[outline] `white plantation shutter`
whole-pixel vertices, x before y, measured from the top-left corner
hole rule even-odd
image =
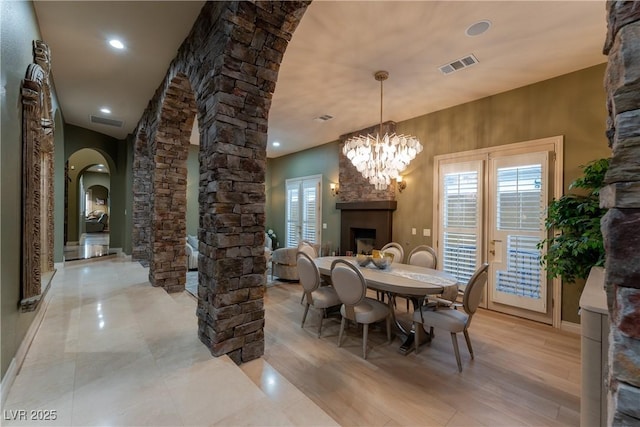
[[[507,271],[497,271],[497,283],[496,287],[498,291],[518,296],[539,299],[541,298],[541,274],[540,257],[536,245],[539,241],[537,237],[521,236],[509,236],[507,243]]]
[[[547,206],[551,197],[559,198],[562,194],[563,137],[551,137],[542,139],[436,156],[434,160],[434,193],[437,197],[434,213],[435,244],[438,252],[438,267],[456,276],[461,283],[465,283],[481,262],[489,262],[489,276],[482,304],[486,308],[557,326],[561,323],[561,305],[562,292],[560,279],[550,279],[539,263],[547,248],[538,249],[538,243],[549,235],[544,225]]]
[[[320,233],[321,215],[321,189],[322,175],[313,176],[286,180],[287,204],[287,220],[286,235],[285,239],[287,247],[296,247],[301,240],[306,240],[316,243],[320,243],[321,239]]]
[[[481,229],[482,197],[481,184],[482,162],[476,161],[463,163],[445,164],[441,166],[440,181],[440,218],[441,230],[439,249],[442,269],[453,275],[462,283],[466,283],[473,274],[480,259],[481,241],[480,243]]]
[[[319,183],[314,180],[305,180],[303,183],[303,195],[304,201],[303,208],[302,235],[302,239],[316,243],[318,230],[317,224],[319,215],[318,208],[318,197],[319,193],[318,188]]]
[[[542,173],[542,166],[538,164],[519,167],[502,168],[498,170],[497,183],[498,202],[497,213],[497,229],[502,230],[520,230],[537,231],[541,229],[544,209],[541,187]]]
[[[287,189],[286,228],[286,247],[294,247],[298,245],[298,226],[300,214],[300,210],[299,183],[291,183],[287,182]]]
[[[540,233],[544,233],[544,217],[546,198],[542,188],[543,164],[533,164],[514,167],[497,168],[497,187],[496,226],[497,230],[505,232],[506,240],[506,251],[505,255],[506,269],[496,271],[496,280],[495,289],[500,293],[539,300],[543,297],[542,287],[544,284],[542,268],[540,264],[540,252],[536,246],[541,239]]]

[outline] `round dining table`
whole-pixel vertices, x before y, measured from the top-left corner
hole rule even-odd
[[[425,296],[442,294],[447,287],[458,286],[458,280],[450,274],[439,270],[413,265],[398,263],[393,263],[385,269],[380,269],[371,263],[364,267],[357,264],[356,257],[343,257],[330,256],[313,259],[321,275],[326,276],[331,276],[331,265],[335,259],[344,259],[354,264],[361,272],[366,281],[368,288],[386,293],[390,296],[398,295],[409,298],[412,302],[415,310],[419,307],[420,302]],[[402,333],[407,337],[399,349],[399,353],[406,354],[413,348],[413,341],[415,337],[415,333],[412,327],[406,327],[399,322],[395,315],[395,311],[392,309],[394,321]]]

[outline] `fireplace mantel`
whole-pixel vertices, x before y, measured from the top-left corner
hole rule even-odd
[[[375,247],[380,248],[385,244],[391,241],[392,233],[393,212],[397,207],[397,201],[393,200],[379,200],[373,201],[337,202],[335,208],[341,210],[341,242],[340,251],[343,253],[347,251],[356,251],[354,235],[354,230],[361,229],[371,229],[375,230]]]
[[[378,210],[394,211],[397,207],[397,201],[393,200],[382,200],[378,201],[367,201],[345,202],[336,202],[336,209],[343,210],[359,210],[361,211]]]

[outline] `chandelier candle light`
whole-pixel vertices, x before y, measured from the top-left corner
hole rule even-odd
[[[343,153],[363,176],[378,190],[383,190],[394,181],[423,148],[419,140],[415,136],[383,133],[383,81],[387,79],[390,74],[386,71],[377,71],[374,75],[376,80],[380,82],[380,128],[376,136],[368,135],[361,135],[350,138],[344,143]]]

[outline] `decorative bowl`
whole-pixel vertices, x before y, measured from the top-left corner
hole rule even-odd
[[[359,265],[363,267],[364,267],[370,263],[371,262],[371,258],[369,255],[361,254],[357,254],[356,256],[356,260]]]
[[[382,254],[384,255],[380,257],[375,257],[371,258],[371,260],[377,268],[381,269],[385,269],[389,267],[392,263],[393,257],[392,255],[386,255]]]

